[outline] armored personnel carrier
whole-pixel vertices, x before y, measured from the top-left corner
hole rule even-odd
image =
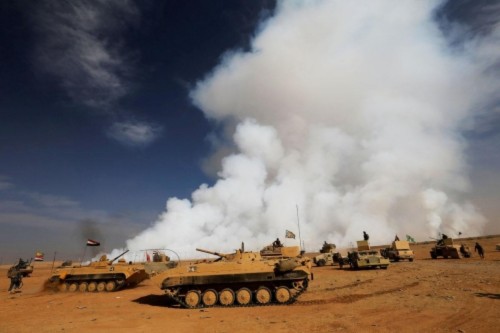
[[[378,250],[372,249],[370,247],[368,241],[357,241],[358,251],[353,251],[348,253],[348,258],[351,269],[355,269],[378,268],[387,269],[390,263],[389,259],[384,258],[379,252]]]
[[[218,306],[233,306],[266,305],[271,303],[284,304],[293,303],[308,286],[309,278],[313,278],[311,271],[311,263],[309,258],[299,256],[291,258],[271,259],[262,257],[259,252],[244,252],[243,247],[233,253],[225,254],[199,249],[197,251],[216,255],[218,259],[211,261],[204,261],[182,265],[166,271],[160,275],[163,279],[161,287],[169,298],[183,307],[192,308]]]
[[[470,251],[468,247],[464,245],[454,245],[452,238],[444,238],[437,241],[436,245],[431,249],[430,254],[432,259],[435,259],[439,257],[457,259],[470,257],[471,255]]]
[[[10,267],[7,273],[8,278],[9,277],[15,275],[19,273],[24,277],[30,276],[32,273],[34,268],[32,264],[32,259],[28,261],[29,260],[23,260],[21,257],[18,262],[14,265]]]
[[[98,262],[92,262],[87,266],[63,266],[57,269],[49,279],[49,282],[58,287],[59,290],[72,292],[76,291],[85,292],[90,292],[115,291],[127,287],[133,286],[141,282],[149,277],[142,265],[135,265],[129,264],[123,259],[114,264],[114,262],[128,252],[128,250],[111,260],[107,260],[107,256],[103,255]]]

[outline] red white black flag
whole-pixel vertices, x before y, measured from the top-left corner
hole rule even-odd
[[[88,239],[86,245],[89,246],[100,246],[100,242],[98,242],[94,240]]]
[[[35,259],[33,260],[38,261],[44,261],[44,253],[40,251],[37,251],[35,255]]]

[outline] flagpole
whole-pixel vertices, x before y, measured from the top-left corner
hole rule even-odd
[[[300,228],[299,215],[298,205],[296,205],[297,219],[299,235],[299,245],[301,248],[302,250],[301,230],[300,232]]]
[[[51,270],[51,274],[53,271],[54,265],[56,257],[56,253],[57,253],[55,250],[52,264]]]
[[[85,256],[87,245],[87,243],[84,248],[84,251],[82,257],[80,261],[80,265],[81,267]]]

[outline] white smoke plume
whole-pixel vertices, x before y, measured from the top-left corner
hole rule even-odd
[[[166,247],[193,257],[196,247],[231,252],[244,240],[246,248],[257,250],[291,229],[298,237],[297,206],[302,240],[308,250],[317,250],[325,240],[344,247],[362,238],[362,231],[368,232],[372,244],[388,244],[397,233],[401,239],[408,234],[421,241],[439,233],[473,235],[480,234],[487,220],[465,199],[469,188],[464,140],[460,133],[479,109],[490,102],[500,83],[485,72],[498,58],[498,38],[493,34],[452,49],[433,17],[439,2],[421,1],[282,1],[274,17],[263,23],[252,42],[251,52],[237,51],[226,54],[221,64],[191,91],[192,100],[210,118],[223,122],[238,120],[234,138],[237,152],[223,159],[219,178],[213,186],[201,185],[189,199],[169,198],[165,211],[154,225],[126,243],[131,250]],[[286,244],[298,244],[298,240],[287,239]]]

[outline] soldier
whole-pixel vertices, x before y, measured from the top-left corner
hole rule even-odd
[[[273,243],[273,247],[282,247],[282,244],[280,240],[279,239],[278,237]]]
[[[10,286],[8,290],[11,294],[15,292],[16,289],[20,289],[22,280],[22,276],[21,272],[15,270],[11,273],[10,277],[11,281]]]
[[[365,241],[368,241],[369,240],[369,236],[364,230],[363,232],[363,236]]]
[[[396,235],[395,237],[395,241],[399,241],[400,240],[398,236]]]
[[[444,240],[449,238],[448,237],[447,235],[443,233],[442,236],[442,237],[439,241],[438,239],[437,245],[444,245]]]
[[[482,259],[484,259],[484,251],[481,245],[477,242],[476,241],[475,248],[475,253],[476,251],[481,258]]]

